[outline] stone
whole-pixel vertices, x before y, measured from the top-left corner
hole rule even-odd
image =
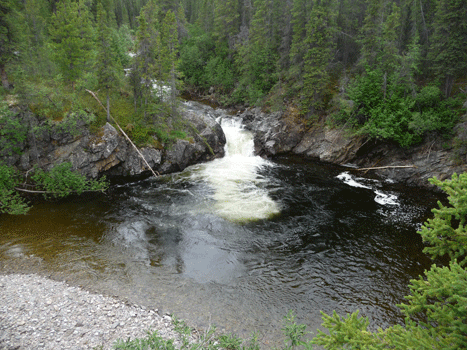
[[[37,164],[50,168],[54,165],[67,161],[72,163],[73,169],[90,178],[97,178],[103,175],[116,176],[132,176],[146,173],[150,174],[149,169],[138,153],[122,134],[113,126],[107,123],[94,134],[90,134],[84,118],[78,118],[72,129],[68,130],[57,123],[49,123],[36,117],[31,113],[25,113],[18,111],[16,118],[35,127],[35,132],[28,134],[27,140],[20,145],[22,155],[0,155],[0,160],[10,165],[14,165],[23,171],[27,171]],[[140,150],[147,162],[156,172],[165,173],[184,170],[189,165],[224,156],[225,136],[220,126],[215,119],[220,113],[200,104],[181,105],[180,113],[185,125],[188,125],[187,134],[187,139],[180,139],[162,149],[151,146],[144,147]]]

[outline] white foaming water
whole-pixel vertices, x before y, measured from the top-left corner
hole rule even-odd
[[[357,181],[371,181],[371,180],[360,178],[355,179],[347,172],[343,172],[336,177],[348,185],[353,187],[362,188],[368,189],[373,191],[376,195],[374,201],[382,205],[400,205],[397,200],[397,196],[390,194],[384,193],[380,191],[375,189],[371,186],[365,185]]]
[[[262,158],[254,155],[254,145],[252,133],[242,128],[241,120],[227,119],[222,119],[221,124],[226,137],[225,156],[203,165],[198,174],[208,181],[214,189],[215,212],[222,217],[232,221],[243,222],[269,218],[281,212],[277,202],[270,197],[268,191],[265,187],[269,181],[258,173],[264,166],[273,166],[273,164]]]

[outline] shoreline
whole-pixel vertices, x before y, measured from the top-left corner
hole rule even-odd
[[[159,315],[158,310],[130,304],[116,298],[90,292],[80,287],[71,286],[65,282],[61,282],[35,274],[0,274],[0,349],[64,349],[112,349],[117,339],[127,340],[146,336],[148,331],[157,331],[160,336],[165,339],[173,339],[176,346],[181,344],[179,335],[175,332],[171,317],[167,315]]]

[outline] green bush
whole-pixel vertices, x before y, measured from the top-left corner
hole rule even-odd
[[[18,172],[14,168],[1,163],[0,164],[0,213],[6,213],[14,215],[23,214],[27,212],[29,208],[27,204],[23,198],[16,192],[15,187],[20,181],[20,176]]]
[[[458,175],[454,174],[451,180],[441,182],[435,178],[429,180],[449,194],[449,207],[439,204],[440,209],[433,209],[434,218],[427,221],[419,232],[424,240],[432,245],[423,250],[434,258],[448,254],[451,259],[449,266],[441,266],[433,265],[429,271],[425,271],[425,276],[410,282],[410,295],[406,296],[407,304],[398,305],[406,317],[404,326],[398,325],[374,332],[368,330],[369,323],[367,317],[359,317],[358,311],[343,318],[334,312],[332,317],[323,313],[323,325],[329,333],[321,332],[311,341],[328,349],[428,349],[451,350],[467,348],[467,270],[463,267],[466,263],[467,235],[465,224],[467,209],[467,174]]]
[[[36,168],[30,179],[34,182],[27,184],[36,189],[32,193],[42,193],[45,198],[52,197],[58,198],[65,197],[73,193],[79,194],[90,191],[95,192],[104,192],[109,187],[104,176],[98,180],[89,180],[84,176],[76,172],[71,170],[71,163],[63,163],[53,167],[50,171],[46,172],[42,169]],[[27,180],[13,167],[2,164],[0,164],[0,213],[16,214],[26,214],[29,208],[24,199],[20,195],[21,192],[31,192],[29,189],[25,191],[23,187]]]
[[[72,163],[67,162],[54,166],[51,170],[47,172],[39,168],[35,169],[34,173],[31,178],[36,184],[36,186],[40,186],[45,192],[45,196],[61,197],[65,197],[73,193],[81,194],[86,191],[105,191],[108,186],[104,177],[98,180],[89,180],[84,176],[72,170]]]
[[[7,103],[1,100],[0,105],[0,154],[7,155],[19,154],[21,151],[20,145],[25,140],[27,136],[28,126],[21,122],[19,118],[9,109]]]
[[[381,69],[372,70],[368,69],[366,74],[358,77],[349,89],[349,98],[354,101],[354,106],[350,112],[342,111],[337,118],[359,128],[359,133],[366,134],[372,138],[396,141],[401,147],[407,147],[419,143],[427,132],[436,131],[446,134],[450,133],[458,120],[461,110],[461,103],[459,99],[451,98],[443,100],[441,90],[435,86],[424,86],[418,94],[413,95],[412,87],[400,80],[399,74],[385,75]]]

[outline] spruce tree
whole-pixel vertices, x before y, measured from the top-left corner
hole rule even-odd
[[[290,58],[290,65],[288,68],[288,83],[290,87],[290,94],[293,95],[297,94],[303,87],[303,62],[307,49],[306,45],[302,44],[306,38],[306,29],[311,9],[311,2],[304,0],[293,0],[292,15],[292,21],[291,21],[293,33],[289,56]]]
[[[81,77],[86,68],[90,66],[90,60],[93,47],[93,30],[88,9],[82,0],[76,1],[68,0],[64,0],[57,5],[57,11],[52,16],[49,30],[51,39],[51,46],[53,53],[53,57],[65,80],[72,84],[73,88],[77,79]]]
[[[434,218],[427,221],[419,232],[424,241],[432,245],[424,249],[434,258],[447,254],[451,259],[448,266],[433,265],[429,271],[425,271],[425,276],[412,280],[409,286],[410,294],[406,297],[407,303],[398,305],[406,317],[404,326],[398,325],[372,332],[368,330],[369,320],[365,317],[359,317],[358,311],[341,318],[335,311],[332,316],[323,313],[323,324],[330,333],[325,333],[319,330],[312,343],[323,346],[327,349],[356,348],[363,349],[407,349],[454,350],[467,348],[467,276],[466,263],[467,243],[465,225],[467,210],[467,173],[458,176],[454,174],[451,179],[443,182],[434,178],[429,181],[441,188],[447,193],[450,206],[439,205],[440,209],[433,209]]]
[[[109,22],[106,11],[100,2],[97,9],[97,56],[95,66],[95,70],[98,81],[98,87],[105,92],[106,96],[107,121],[110,122],[110,94],[112,90],[117,88],[121,82],[123,69],[117,57],[115,56],[111,46],[112,40],[111,36],[112,30],[109,25]]]
[[[175,114],[177,93],[178,77],[179,73],[177,68],[178,66],[178,38],[177,23],[175,15],[170,9],[166,14],[162,24],[161,33],[161,43],[160,58],[157,63],[159,67],[160,76],[157,77],[160,85],[170,84],[170,103],[173,115]],[[164,95],[164,91],[160,92]]]
[[[277,59],[277,49],[272,26],[272,0],[258,1],[254,2],[255,9],[249,32],[248,40],[239,48],[238,61],[239,71],[241,72],[240,83],[236,90],[236,94],[245,99],[250,103],[254,105],[260,104],[264,97],[272,87],[276,81],[276,76],[275,71]]]
[[[140,97],[144,115],[146,118],[148,106],[151,104],[154,81],[158,77],[157,72],[159,68],[155,61],[160,57],[161,44],[160,41],[160,26],[156,19],[159,17],[159,9],[154,0],[150,0],[142,10],[138,19],[139,25],[137,33],[136,52],[132,69],[132,76],[131,81],[133,86],[136,109],[136,102]]]
[[[302,108],[304,112],[309,112],[314,115],[317,110],[322,110],[325,105],[325,101],[328,87],[330,80],[328,69],[334,54],[335,43],[334,36],[336,29],[335,19],[336,15],[336,2],[332,0],[314,0],[306,28],[306,37],[304,41],[304,45],[307,50],[304,57],[303,70]]]
[[[238,5],[238,0],[214,0],[214,26],[213,37],[215,38],[217,47],[220,55],[225,54],[223,51],[225,47],[230,51],[234,50],[235,40],[235,35],[238,34],[240,25],[240,17]]]
[[[467,4],[465,0],[441,0],[436,2],[436,10],[433,25],[434,32],[431,41],[430,51],[428,57],[432,63],[432,69],[440,81],[444,88],[444,93],[445,97],[449,97],[456,79],[467,76]]]
[[[11,0],[1,0],[0,3],[0,76],[3,88],[8,90],[10,87],[7,71],[7,66],[17,58],[15,53],[19,49],[22,41],[21,38],[21,33],[17,26],[21,22],[19,9],[17,1]]]

